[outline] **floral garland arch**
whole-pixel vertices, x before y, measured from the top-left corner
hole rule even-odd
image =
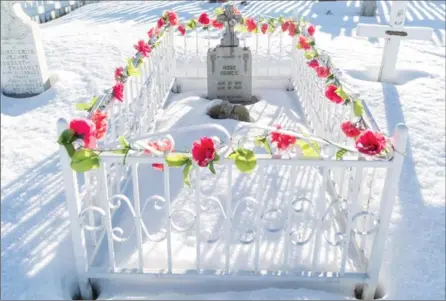
[[[71,167],[78,172],[84,172],[99,167],[99,155],[104,152],[111,152],[121,154],[126,158],[130,151],[139,153],[143,152],[150,155],[163,156],[168,166],[175,167],[183,166],[184,182],[189,186],[189,174],[193,166],[206,167],[215,175],[214,164],[220,160],[217,150],[219,143],[218,139],[211,137],[204,137],[194,142],[190,152],[176,153],[173,148],[173,141],[169,139],[150,141],[146,147],[142,149],[130,145],[123,136],[119,138],[120,148],[103,150],[97,148],[97,141],[103,138],[107,130],[107,114],[105,110],[112,101],[124,102],[124,84],[130,76],[139,76],[138,68],[145,58],[149,57],[152,50],[158,46],[165,31],[171,28],[175,29],[182,35],[199,28],[206,30],[213,28],[223,30],[224,24],[218,22],[216,16],[225,12],[223,7],[218,7],[212,18],[205,12],[198,17],[181,24],[175,11],[165,11],[155,26],[148,31],[148,41],[140,40],[133,46],[137,51],[133,57],[128,59],[125,67],[117,67],[114,73],[115,84],[106,95],[108,101],[104,104],[99,104],[97,96],[88,103],[77,104],[76,108],[89,112],[88,118],[74,118],[69,124],[69,128],[62,132],[57,142],[66,148],[67,152],[71,159]],[[298,37],[297,48],[303,50],[303,54],[307,61],[308,68],[312,68],[318,77],[326,80],[325,96],[327,100],[340,105],[350,105],[356,120],[346,120],[339,126],[344,134],[355,140],[355,149],[348,148],[320,137],[313,139],[308,135],[300,136],[282,129],[280,125],[276,125],[277,130],[272,132],[268,135],[256,137],[255,142],[257,146],[262,146],[273,157],[270,142],[280,151],[284,151],[293,146],[298,146],[306,157],[321,158],[321,148],[314,140],[333,145],[339,149],[336,153],[336,159],[340,161],[346,152],[358,152],[364,155],[380,159],[391,159],[391,153],[395,151],[388,138],[381,133],[369,130],[363,118],[364,108],[360,100],[355,98],[344,90],[340,81],[330,68],[328,63],[323,63],[315,46],[316,42],[314,36],[316,27],[303,19],[297,21],[287,17],[269,18],[260,17],[256,18],[241,18],[241,22],[235,29],[240,32],[247,32],[259,34],[273,33],[277,28],[291,37]],[[256,156],[252,150],[239,147],[226,157],[234,160],[237,167],[241,172],[249,173],[253,171],[256,165]],[[73,143],[79,139],[83,140],[83,146],[76,150]],[[163,171],[164,165],[155,163],[153,167],[158,170]],[[236,9],[237,14],[241,13]]]

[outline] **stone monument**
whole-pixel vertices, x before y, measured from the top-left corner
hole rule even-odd
[[[208,99],[219,99],[226,100],[232,103],[245,104],[253,103],[252,88],[252,57],[250,49],[246,47],[244,48],[239,47],[239,41],[235,33],[234,29],[237,23],[241,21],[241,15],[235,13],[233,5],[227,5],[223,14],[218,15],[217,20],[221,23],[225,23],[226,27],[226,31],[220,43],[217,47],[208,50],[207,59],[207,81]]]
[[[1,1],[1,81],[2,93],[8,96],[15,97],[27,97],[39,94],[48,89],[50,85],[40,30],[37,24],[30,20],[17,1]]]

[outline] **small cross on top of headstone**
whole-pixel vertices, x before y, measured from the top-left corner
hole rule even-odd
[[[226,23],[226,31],[221,41],[221,46],[225,47],[236,47],[239,45],[239,41],[235,33],[235,28],[236,24],[240,22],[242,18],[240,14],[235,14],[235,9],[233,5],[227,5],[223,14],[218,15],[217,20],[222,23]]]

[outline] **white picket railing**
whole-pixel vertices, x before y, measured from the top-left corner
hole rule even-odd
[[[347,156],[342,160],[330,160],[333,150],[330,146],[322,146],[323,158],[309,160],[290,153],[290,159],[278,159],[259,154],[257,158],[258,165],[253,176],[258,178],[256,187],[264,187],[270,167],[291,168],[290,178],[281,179],[287,186],[286,192],[275,207],[268,209],[263,190],[258,188],[255,197],[233,198],[233,184],[237,171],[232,160],[224,159],[236,139],[224,127],[216,125],[201,125],[164,132],[154,132],[153,122],[157,111],[173,90],[187,91],[189,83],[205,86],[204,54],[197,46],[194,59],[189,56],[190,38],[185,38],[182,58],[177,66],[174,57],[182,55],[181,45],[175,45],[173,33],[168,31],[160,45],[140,69],[141,77],[130,77],[126,84],[124,103],[111,102],[111,98],[104,98],[99,104],[109,107],[109,129],[103,146],[116,146],[118,136],[124,135],[133,143],[142,140],[181,134],[195,140],[203,129],[212,130],[224,142],[219,150],[222,159],[219,163],[224,171],[218,176],[227,183],[226,192],[218,197],[203,194],[200,187],[203,172],[195,166],[192,181],[191,208],[179,208],[172,198],[170,185],[173,174],[162,158],[129,153],[123,166],[123,155],[102,153],[100,170],[84,173],[83,185],[78,186],[78,176],[70,167],[70,160],[64,148],[60,152],[77,268],[82,295],[88,298],[91,294],[87,283],[90,278],[116,278],[133,279],[145,277],[185,278],[211,278],[242,281],[246,280],[332,282],[343,284],[365,283],[364,298],[373,299],[378,280],[384,246],[407,142],[407,129],[403,124],[396,127],[393,139],[395,151],[391,160],[372,160],[356,156]],[[265,70],[256,69],[256,62],[266,60],[265,54],[257,61],[256,52],[253,51],[253,87],[268,85],[295,91],[298,96],[309,126],[315,134],[348,145],[338,126],[350,113],[345,106],[332,104],[324,98],[323,84],[308,68],[302,54],[296,48],[267,47],[267,55],[276,60],[278,52],[287,63],[263,66]],[[195,237],[195,265],[186,269],[175,260],[173,235],[179,232],[192,233]],[[152,163],[164,164],[163,193],[159,195],[145,196],[141,194],[141,186],[152,179],[140,179],[139,168]],[[305,178],[307,168],[314,171],[319,184],[315,198],[297,194],[293,187],[297,177]],[[278,265],[265,268],[263,263],[266,254],[262,248],[267,232],[281,233],[283,239],[274,243]],[[214,237],[202,227],[206,213],[213,203],[223,217],[221,234]],[[294,212],[303,212],[306,207],[314,209],[311,213],[314,221],[309,234],[305,236],[301,229],[292,223]],[[148,203],[167,212],[164,227],[155,233],[149,231],[146,218],[155,219],[159,213],[146,214]],[[211,269],[206,266],[202,248],[217,241],[222,242],[222,248],[213,251],[224,261]],[[234,234],[240,207],[245,204],[255,216],[240,237]],[[166,246],[166,256],[164,265],[158,257],[153,261],[151,252],[144,246],[147,241]],[[116,219],[123,203],[128,208],[133,230],[125,237],[123,228],[129,221]],[[136,255],[136,263],[132,266],[118,261],[124,244]],[[309,248],[308,263],[304,267],[294,264],[294,251]],[[244,261],[254,263],[250,268],[240,268],[235,264],[234,256],[241,256]],[[330,252],[339,252],[340,262],[333,268],[328,259]],[[179,226],[178,216],[184,218],[181,214],[192,216],[188,226]],[[280,227],[267,226],[271,216],[280,216]],[[283,42],[280,35],[266,37],[269,45]],[[254,246],[251,255],[237,251],[240,245]],[[239,130],[259,129],[268,132],[266,128],[253,124]],[[68,126],[64,120],[59,120],[57,131],[61,132]],[[372,115],[367,115],[370,127],[376,127]],[[254,50],[260,39],[254,36]],[[97,254],[107,254],[106,260]],[[349,261],[356,269],[348,268]]]
[[[29,0],[25,1],[18,1],[21,5],[25,13],[34,21],[38,23],[44,23],[53,20],[62,16],[86,4],[93,3],[99,1],[77,0],[60,0],[56,1],[50,0]]]

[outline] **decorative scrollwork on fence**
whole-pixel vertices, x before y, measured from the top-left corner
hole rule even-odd
[[[255,224],[254,226],[255,219],[252,219],[248,224],[247,226],[241,229],[241,233],[238,237],[239,242],[242,244],[251,244],[255,239],[257,234],[255,228]],[[233,220],[240,205],[244,203],[246,204],[246,209],[245,207],[246,212],[253,213],[257,213],[256,206],[257,208],[259,204],[257,200],[252,197],[244,197],[237,201],[237,202],[235,206],[231,215],[231,220]]]
[[[104,225],[103,224],[99,225],[91,225],[85,222],[85,215],[86,217],[87,213],[94,213],[94,212],[98,213],[103,217],[105,216],[105,212],[102,208],[95,206],[90,206],[85,208],[80,212],[79,216],[79,220],[82,228],[88,231],[98,231],[103,229]]]

